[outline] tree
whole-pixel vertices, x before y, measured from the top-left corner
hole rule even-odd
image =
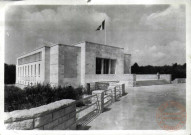
[[[132,67],[131,69],[132,71],[130,72],[135,73],[139,73],[139,66],[136,62]]]
[[[16,66],[14,65],[9,65],[5,63],[4,66],[4,83],[7,84],[15,84],[16,76]]]
[[[186,63],[182,65],[175,63],[171,65],[157,66],[153,66],[149,65],[145,66],[139,66],[136,62],[131,68],[133,74],[157,74],[158,71],[161,74],[171,74],[172,76],[172,80],[174,80],[176,78],[186,78]]]

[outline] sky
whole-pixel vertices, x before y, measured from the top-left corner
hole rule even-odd
[[[185,5],[104,5],[81,5],[76,6],[56,5],[18,5],[16,6],[10,6],[7,10],[5,16],[5,63],[12,64],[16,64],[16,58],[22,54],[43,46],[44,42],[58,43],[70,45],[83,41],[89,41],[104,44],[105,40],[105,31],[95,31],[104,19],[106,23],[106,44],[124,48],[126,53],[130,53],[132,56],[132,65],[136,62],[140,65],[153,65],[155,66],[170,65],[174,63],[183,64],[187,61],[185,57],[186,53],[185,14]]]

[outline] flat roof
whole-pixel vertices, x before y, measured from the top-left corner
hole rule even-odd
[[[125,49],[123,48],[122,48],[114,46],[104,44],[92,42],[90,41],[83,41],[73,44],[75,46],[81,43],[91,43],[100,45],[105,46],[116,48],[121,49]]]
[[[42,48],[46,47],[50,48],[57,45],[62,46],[66,46],[75,47],[79,47],[77,46],[69,45],[58,43],[47,43],[49,44],[45,43],[46,44],[42,46],[34,49],[34,50],[26,52],[22,54],[17,57],[18,58],[33,52]]]
[[[26,52],[18,56],[17,58],[21,57],[30,53],[32,53],[32,52],[45,47],[50,47],[48,48],[58,45],[69,46],[74,47],[72,46],[79,47],[75,45],[77,45],[81,43],[91,43],[99,45],[111,47],[121,49],[125,49],[123,48],[122,48],[114,46],[104,44],[92,42],[90,41],[82,41],[71,45],[69,45],[58,43],[53,43],[49,42],[51,43],[45,42],[43,43],[46,44],[42,46],[35,49],[31,51]]]
[[[31,51],[26,52],[18,56],[17,58],[21,57],[28,54],[33,52],[34,51],[38,50],[45,47],[49,47],[50,49],[50,46],[45,45],[40,47],[39,47]]]

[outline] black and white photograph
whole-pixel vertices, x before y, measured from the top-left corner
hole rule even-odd
[[[91,4],[94,0],[88,0],[83,4],[70,5],[30,4],[26,5],[18,4],[7,6],[4,14],[5,18],[4,27],[4,60],[3,62],[4,74],[4,113],[3,121],[5,130],[65,130],[69,131],[102,130],[153,130],[174,131],[183,131],[187,130],[186,124],[188,115],[186,106],[187,92],[187,67],[188,67],[186,51],[187,43],[187,18],[186,13],[187,5],[179,3],[159,4]]]

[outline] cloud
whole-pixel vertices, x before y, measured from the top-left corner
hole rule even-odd
[[[84,6],[27,6],[11,6],[6,13],[6,32],[4,33],[9,33],[10,36],[6,35],[6,47],[5,45],[6,54],[10,54],[15,55],[12,57],[16,57],[22,53],[27,52],[36,48],[42,46],[42,41],[49,41],[54,43],[73,44],[77,42],[85,40],[90,34],[89,33],[95,30],[101,23],[105,19],[110,20],[109,16],[105,12],[100,12],[92,8],[86,7],[88,9],[84,10]],[[15,60],[10,56],[6,57],[6,61],[13,61],[10,63],[15,63]],[[11,49],[16,43],[18,47],[14,49]]]
[[[162,65],[177,61],[183,63],[186,61],[184,56],[185,52],[184,47],[185,49],[185,18],[184,11],[186,7],[182,6],[156,5],[147,7],[134,5],[132,6],[13,6],[7,11],[6,22],[7,29],[6,30],[6,45],[5,47],[6,55],[5,59],[11,63],[15,63],[15,58],[23,52],[27,52],[32,50],[41,46],[43,41],[49,41],[53,43],[73,44],[85,40],[100,43],[104,43],[104,31],[95,32],[95,30],[105,18],[107,21],[107,44],[127,49],[132,55],[132,62],[138,62],[138,64]]]
[[[143,19],[146,25],[151,26],[153,29],[158,30],[162,29],[163,30],[165,29],[170,30],[174,30],[181,31],[185,29],[184,25],[181,25],[185,23],[185,7],[181,5],[171,5],[170,7],[161,12],[158,12],[150,14],[150,15]]]
[[[186,62],[186,58],[185,51],[186,53],[186,48],[185,44],[179,41],[175,40],[170,42],[169,43],[169,44],[165,46],[154,45],[152,46],[148,46],[144,48],[134,50],[132,58],[133,59],[132,62],[133,62],[132,65],[134,62],[138,62],[141,65],[148,65],[146,64],[155,65],[162,65],[166,64],[168,65],[174,63],[178,63],[182,64]]]
[[[45,9],[39,12],[35,12],[31,13],[32,12],[25,12],[24,14],[23,21],[25,21],[26,30],[27,29],[38,29],[40,26],[40,29],[48,29],[48,30],[52,28],[52,30],[67,29],[85,30],[89,27],[86,26],[89,26],[93,28],[93,26],[96,27],[100,24],[102,20],[106,19],[109,20],[109,18],[106,13],[99,12],[95,10],[83,10],[83,8],[82,7],[78,9],[77,9],[74,7],[67,7],[61,6],[56,9],[57,10],[51,9]]]

